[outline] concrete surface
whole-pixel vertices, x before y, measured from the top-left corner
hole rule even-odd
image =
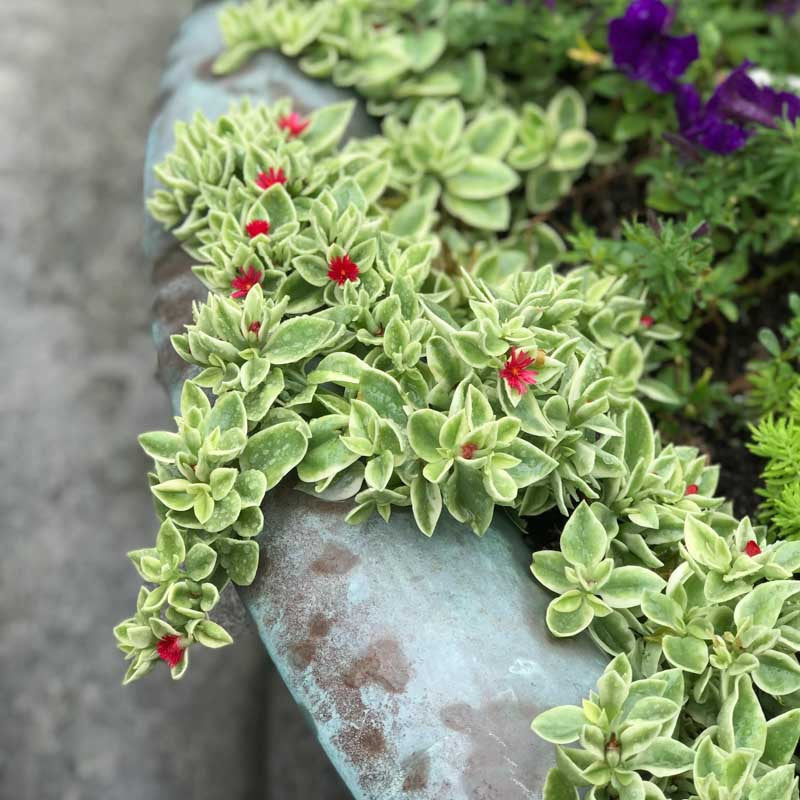
[[[135,442],[137,432],[170,425],[167,397],[154,380],[155,355],[148,331],[151,291],[140,253],[142,221],[141,178],[145,139],[166,49],[189,0],[20,0],[0,0],[0,376],[0,542],[0,800],[157,800],[161,798],[319,800],[344,796],[245,621],[237,623],[235,647],[199,655],[185,680],[174,685],[164,671],[124,690],[119,685],[125,666],[114,646],[111,627],[133,609],[139,581],[123,553],[151,543],[156,529],[144,478],[148,463]],[[235,617],[240,606],[228,601],[228,612]]]

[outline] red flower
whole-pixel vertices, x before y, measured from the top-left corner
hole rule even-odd
[[[467,443],[461,446],[461,457],[467,460],[471,460],[473,457],[475,452],[478,448],[476,444],[472,443]]]
[[[695,484],[691,484],[687,486],[685,491],[685,495],[693,495],[698,493],[698,486]]]
[[[341,286],[347,281],[354,281],[358,279],[359,273],[359,268],[350,258],[348,254],[343,255],[345,256],[335,257],[329,262],[329,269],[327,275],[330,280],[334,281]]]
[[[157,642],[156,649],[159,657],[167,663],[170,667],[174,667],[178,665],[183,657],[184,649],[179,645],[180,638],[176,635],[166,635]]]
[[[258,334],[260,330],[261,325],[261,321],[255,321],[249,326],[248,330],[251,332]]]
[[[528,355],[525,351],[512,347],[508,358],[503,367],[499,372],[500,377],[507,381],[508,386],[514,389],[520,394],[525,394],[528,389],[528,384],[536,384],[536,379],[537,371],[529,368],[534,359]]]
[[[751,540],[745,544],[744,552],[750,557],[754,557],[761,554],[762,550],[756,542]]]
[[[640,319],[640,323],[643,327],[648,328],[652,327],[655,321],[651,315],[643,315]]]
[[[287,179],[281,167],[277,171],[271,166],[267,172],[261,172],[256,178],[255,182],[258,187],[265,190],[269,188],[276,183],[285,184]]]
[[[232,288],[236,290],[231,295],[232,298],[241,298],[246,297],[248,293],[255,285],[259,283],[262,277],[262,273],[250,265],[246,273],[242,267],[240,270],[241,276],[234,277],[231,282]]]
[[[246,225],[246,230],[250,238],[254,238],[259,235],[268,235],[270,228],[268,220],[256,219]]]
[[[278,123],[279,127],[289,132],[289,138],[299,136],[308,126],[310,121],[301,117],[297,112],[293,111],[292,112],[279,118]]]

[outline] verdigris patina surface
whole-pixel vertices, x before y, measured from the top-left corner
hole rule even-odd
[[[431,540],[418,533],[410,512],[396,511],[389,525],[377,518],[355,527],[343,522],[351,504],[322,502],[284,486],[267,496],[261,563],[256,581],[242,593],[266,647],[298,703],[305,709],[322,745],[357,799],[382,800],[407,796],[443,800],[541,798],[544,779],[553,762],[552,748],[528,732],[531,718],[546,707],[578,701],[594,684],[606,661],[586,637],[558,641],[547,632],[544,612],[551,597],[529,577],[530,555],[514,526],[499,512],[483,539],[445,514]],[[302,113],[350,96],[344,91],[305,77],[279,54],[261,54],[235,75],[214,78],[210,66],[221,48],[216,19],[218,3],[204,4],[184,25],[170,55],[159,111],[151,132],[145,176],[145,195],[154,189],[153,167],[173,145],[172,125],[199,110],[212,117],[225,111],[232,100],[247,96],[267,102],[289,95]],[[206,295],[176,241],[148,221],[145,250],[157,288],[154,325],[161,377],[175,403],[188,368],[171,350],[169,337],[191,319],[191,302]],[[370,135],[378,126],[359,107],[348,135]]]

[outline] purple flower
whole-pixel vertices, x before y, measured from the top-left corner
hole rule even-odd
[[[680,86],[676,88],[676,106],[682,137],[718,154],[728,154],[742,147],[752,133],[750,126],[754,124],[775,128],[777,118],[784,117],[793,123],[800,115],[800,98],[789,92],[779,92],[768,86],[760,87],[747,75],[748,62],[744,62],[729,75],[716,89],[708,102],[704,107],[696,89],[692,86]]]
[[[634,79],[645,81],[655,92],[664,93],[672,91],[676,79],[684,73],[691,62],[698,58],[699,53],[697,37],[693,35],[679,37],[671,36],[665,32],[671,25],[675,11],[659,0],[633,0],[622,17],[611,20],[609,27],[609,41],[615,65]]]

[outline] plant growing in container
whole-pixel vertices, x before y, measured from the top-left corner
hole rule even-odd
[[[798,409],[796,319],[783,326],[786,348],[757,325],[782,321],[786,313],[777,299],[797,274],[800,99],[787,87],[796,56],[787,45],[795,16],[752,3],[669,6],[659,0],[563,3],[402,0],[388,2],[255,0],[223,8],[219,19],[226,46],[214,69],[231,74],[262,50],[283,52],[307,75],[359,93],[382,132],[343,139],[356,105],[348,99],[305,111],[304,97],[237,102],[215,120],[199,113],[177,124],[148,205],[151,215],[179,240],[205,290],[170,344],[183,363],[175,430],[144,434],[140,444],[155,463],[150,481],[160,525],[155,547],[129,554],[144,582],[134,615],[114,631],[129,662],[126,683],[166,664],[178,679],[197,650],[231,643],[211,614],[226,584],[250,585],[261,568],[259,542],[269,547],[279,483],[330,504],[331,513],[363,527],[378,514],[387,538],[412,521],[420,536],[497,536],[502,516],[512,520],[532,554],[530,572],[549,593],[544,620],[554,640],[587,636],[611,660],[583,706],[560,704],[535,716],[533,731],[557,747],[546,779],[521,791],[543,791],[546,800],[593,799],[797,800],[793,755],[800,735],[798,486],[795,476]],[[343,680],[359,693],[368,676],[387,693],[398,693],[409,670],[371,650]],[[301,697],[334,697],[310,665],[317,645],[308,639],[287,678]],[[764,503],[755,517],[757,463],[746,460],[747,424],[761,414],[750,449],[766,458]],[[360,761],[339,727],[326,741],[344,774]],[[401,781],[389,770],[381,791],[420,789],[413,770]],[[535,675],[536,653],[511,665],[516,674]],[[362,773],[350,783],[359,796],[372,796]],[[759,84],[745,55],[771,70]],[[342,573],[330,548],[319,570]],[[288,67],[273,55],[255,74]],[[573,651],[577,670],[589,667],[581,650]],[[510,648],[518,619],[508,619]]]

